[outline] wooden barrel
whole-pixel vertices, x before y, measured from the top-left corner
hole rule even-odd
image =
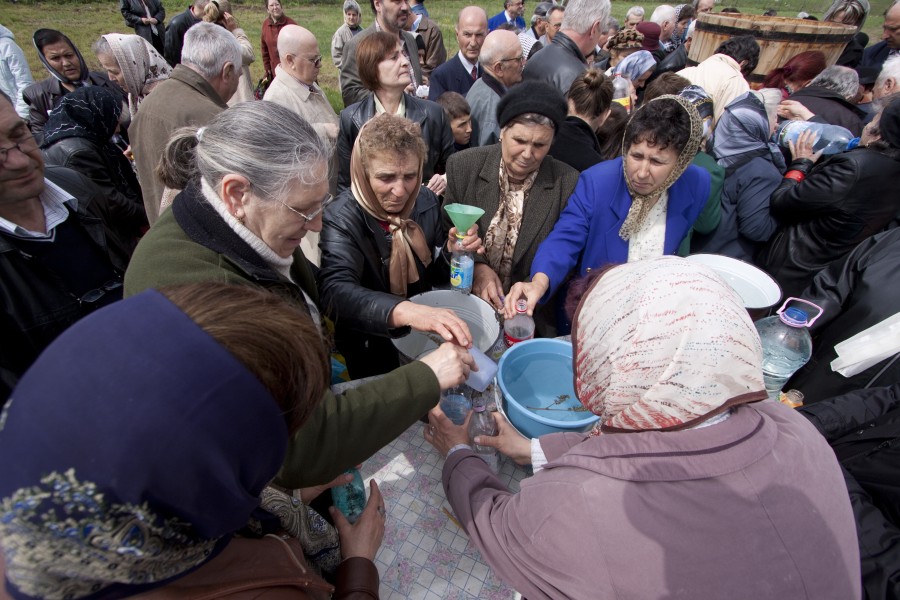
[[[761,51],[757,67],[748,78],[749,82],[761,83],[769,71],[785,64],[790,58],[804,51],[817,50],[825,54],[827,65],[833,65],[857,31],[855,27],[836,23],[790,18],[730,13],[701,13],[696,24],[689,53],[688,65],[695,65],[712,55],[721,43],[733,37],[744,35],[752,35],[760,45]]]

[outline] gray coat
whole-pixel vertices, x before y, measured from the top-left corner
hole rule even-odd
[[[472,85],[466,97],[470,107],[473,124],[473,133],[472,144],[479,146],[486,146],[496,143],[499,139],[500,129],[497,114],[497,108],[505,90],[501,84],[488,73],[484,72],[482,76]]]
[[[362,100],[372,93],[363,86],[359,76],[358,67],[356,59],[356,49],[360,41],[377,31],[374,23],[355,36],[344,44],[340,72],[340,86],[345,108]],[[417,87],[422,84],[422,74],[418,59],[418,50],[414,35],[403,30],[401,34],[404,40],[406,49],[415,75],[415,83]]]
[[[552,230],[575,187],[579,174],[575,169],[547,155],[542,162],[527,201],[524,206],[522,222],[512,260],[511,277],[513,283],[529,280],[532,261],[540,244]],[[444,198],[445,205],[458,202],[483,208],[485,213],[477,222],[482,238],[499,207],[499,170],[501,158],[501,147],[499,143],[490,146],[467,149],[452,155],[447,164],[447,187]],[[550,302],[539,307],[535,313],[537,332],[540,337],[556,336],[554,303]],[[445,230],[448,234],[451,224],[448,216],[444,213]],[[475,260],[485,260],[479,256]]]

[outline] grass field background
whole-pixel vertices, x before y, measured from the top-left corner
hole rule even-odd
[[[134,33],[125,24],[116,1],[51,3],[43,2],[0,0],[0,23],[12,31],[27,57],[36,81],[45,78],[47,74],[31,41],[33,31],[42,27],[58,29],[70,37],[83,53],[91,68],[100,70],[100,66],[90,49],[91,45],[100,35],[113,32]],[[286,14],[315,34],[324,58],[319,81],[337,111],[343,107],[338,88],[338,72],[330,59],[330,39],[342,22],[341,1],[300,2],[287,0],[282,2]],[[742,0],[733,3],[729,0],[717,0],[716,10],[726,6],[735,6],[742,12],[760,14],[770,8],[776,9],[779,16],[793,16],[802,10],[821,18],[831,0]],[[490,16],[502,10],[502,0],[487,3],[462,0],[425,0],[432,19],[441,26],[449,57],[458,50],[453,30],[454,17],[462,7],[473,3],[483,6]],[[257,60],[250,66],[254,85],[262,75],[263,69],[259,46],[261,26],[265,17],[264,0],[238,4],[233,1],[236,19],[254,43]],[[890,0],[872,1],[872,10],[864,29],[874,44],[881,36],[882,15]],[[162,0],[167,12],[166,22],[185,8],[189,0]],[[621,21],[629,7],[638,2],[612,2],[612,14]],[[363,10],[363,27],[371,24],[373,18],[367,0],[359,0]],[[649,15],[659,3],[642,4]],[[533,10],[534,0],[527,0],[526,15]]]

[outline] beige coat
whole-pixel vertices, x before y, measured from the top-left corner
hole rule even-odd
[[[254,99],[253,93],[254,85],[249,66],[255,59],[252,43],[242,28],[236,28],[232,33],[238,41],[241,48],[242,64],[242,73],[237,90],[234,95],[228,102],[228,107],[247,101]]]
[[[750,90],[749,85],[741,73],[740,66],[733,58],[722,54],[715,54],[705,60],[695,67],[691,67],[681,70],[677,74],[687,79],[693,84],[701,87],[713,98],[714,118],[714,126],[724,112],[725,107],[736,98]]]

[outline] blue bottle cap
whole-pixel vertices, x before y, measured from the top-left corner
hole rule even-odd
[[[848,143],[846,150],[850,150],[854,149],[858,147],[860,142],[860,138],[856,136],[856,138],[851,139]]]
[[[805,326],[808,322],[808,314],[803,310],[798,308],[792,307],[786,309],[780,316],[782,322],[793,327],[800,327]]]

